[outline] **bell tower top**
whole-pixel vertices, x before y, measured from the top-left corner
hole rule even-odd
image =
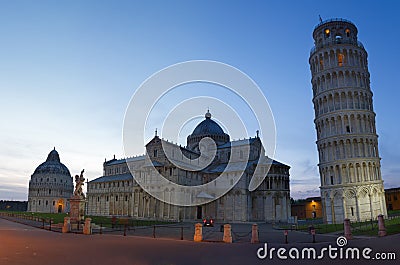
[[[314,45],[315,45],[314,49],[317,49],[336,44],[353,44],[358,46],[360,45],[357,39],[358,30],[354,23],[348,20],[339,18],[333,18],[321,22],[314,28],[313,33]]]

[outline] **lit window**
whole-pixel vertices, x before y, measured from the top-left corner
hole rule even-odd
[[[329,29],[325,29],[325,37],[328,38],[330,37],[330,30]]]
[[[351,30],[347,29],[345,31],[347,37],[350,37],[350,31]]]
[[[322,58],[320,61],[320,70],[323,70],[324,68],[324,64]]]
[[[344,60],[344,55],[340,53],[338,55],[338,66],[343,66]]]

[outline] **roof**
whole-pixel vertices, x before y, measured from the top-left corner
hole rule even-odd
[[[34,174],[56,174],[60,175],[71,176],[69,169],[63,164],[60,162],[60,158],[58,153],[54,148],[48,155],[46,161],[41,164],[35,169]]]
[[[400,192],[400,187],[396,187],[398,188],[393,188],[385,189],[385,192],[387,193],[390,192],[388,193]]]
[[[239,146],[251,144],[258,138],[248,138],[250,139],[245,139],[239,140],[228,142],[217,147],[219,148],[217,149],[222,148],[227,148]]]
[[[321,201],[321,197],[317,196],[318,197],[310,197],[306,198],[307,203],[308,202],[313,201]]]
[[[224,131],[223,130],[215,121],[211,119],[211,115],[208,111],[205,116],[205,120],[198,124],[192,133],[191,136],[206,135],[225,135]]]
[[[125,174],[114,175],[106,176],[102,176],[91,181],[88,183],[100,183],[104,182],[119,181],[133,180],[133,176],[129,173]]]
[[[120,159],[113,159],[105,162],[106,165],[113,165],[122,164],[127,162],[131,162],[143,160],[145,159],[145,157],[144,155],[140,155],[142,156],[131,157]]]

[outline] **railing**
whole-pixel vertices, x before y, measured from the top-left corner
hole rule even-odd
[[[340,18],[335,18],[331,19],[325,20],[321,22],[315,26],[314,30],[320,26],[327,23],[332,22],[346,22],[351,24],[355,26],[356,25],[352,22],[348,20]]]
[[[334,40],[333,40],[319,44],[313,47],[310,51],[310,55],[314,54],[317,49],[322,49],[320,48],[328,47],[339,44],[351,44],[356,46],[362,49],[364,49],[364,48],[363,44],[359,41],[350,40],[340,39],[336,39]]]
[[[19,213],[4,212],[0,212],[0,218],[19,223],[27,225],[34,227],[57,232],[61,232],[61,228],[60,224],[55,224],[53,219],[51,218],[43,218],[32,215],[30,215]]]

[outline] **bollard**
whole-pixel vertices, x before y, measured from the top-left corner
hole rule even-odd
[[[102,223],[100,223],[100,234],[102,234]]]
[[[258,230],[258,226],[257,224],[253,224],[252,227],[252,234],[251,243],[259,243]]]
[[[378,235],[379,237],[386,236],[387,234],[384,222],[384,218],[382,214],[381,214],[379,215],[378,216]]]
[[[64,223],[62,229],[62,233],[67,233],[71,231],[70,217],[64,217]]]
[[[201,242],[202,240],[202,226],[204,226],[200,223],[196,223],[195,225],[195,229],[194,240],[196,242]]]
[[[183,227],[181,227],[181,240],[183,240]]]
[[[288,244],[288,230],[284,230],[285,242],[285,244]]]
[[[344,235],[346,239],[352,239],[352,235],[351,230],[350,221],[347,217],[345,220],[344,218]]]
[[[50,217],[49,222],[49,231],[51,231],[51,229],[52,219]]]
[[[92,234],[91,223],[91,218],[86,218],[85,221],[83,228],[83,234],[88,235]]]
[[[232,243],[231,226],[230,224],[225,224],[224,227],[224,229],[223,242],[228,243]]]
[[[157,227],[153,226],[153,238],[156,238],[156,228]]]
[[[312,239],[313,237],[312,242],[313,243],[317,242],[316,241],[315,239],[315,235],[316,233],[315,228],[313,229],[311,229]]]

